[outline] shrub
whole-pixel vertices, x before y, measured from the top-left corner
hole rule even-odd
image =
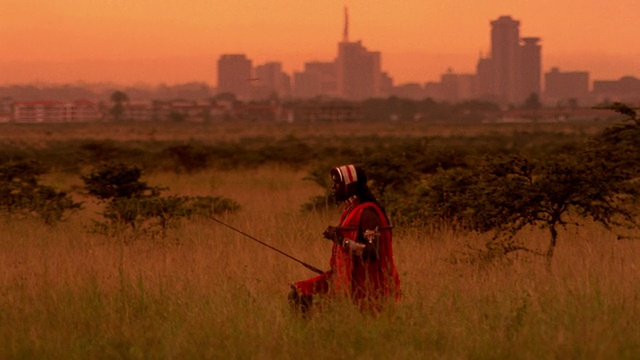
[[[36,215],[50,225],[62,220],[65,214],[80,208],[82,204],[74,202],[70,196],[51,187],[40,183],[39,177],[46,172],[43,168],[32,162],[21,161],[14,163],[6,163],[0,166],[0,212],[10,216],[21,216]]]
[[[571,217],[592,219],[610,230],[639,229],[637,221],[640,198],[640,188],[637,181],[640,170],[640,124],[634,112],[629,112],[632,121],[607,128],[579,151],[541,159],[532,159],[517,155],[487,157],[485,161],[468,169],[444,171],[430,179],[424,209],[425,217],[460,224],[466,228],[481,232],[494,231],[494,237],[486,247],[493,251],[497,249],[505,254],[517,250],[532,251],[514,240],[514,236],[526,226],[538,226],[549,230],[549,243],[544,254],[551,261],[558,238],[558,228],[571,222],[578,223]]]
[[[237,211],[240,209],[240,205],[236,201],[226,198],[218,196],[199,196],[193,197],[186,198],[186,206],[187,214],[191,216],[191,215],[208,217],[225,213],[232,213]]]
[[[86,189],[89,194],[103,200],[108,200],[122,198],[140,198],[153,196],[157,196],[161,189],[156,187],[149,187],[145,182],[139,181],[143,171],[140,167],[127,165],[122,163],[115,164],[111,163],[107,163],[100,166],[88,175],[82,177]]]
[[[175,172],[178,173],[184,172],[189,173],[204,169],[209,165],[209,153],[202,147],[186,144],[188,145],[179,145],[171,146],[164,150],[164,153],[168,154],[174,161],[173,167]]]
[[[148,186],[145,182],[139,181],[142,174],[141,168],[124,164],[105,164],[83,178],[87,192],[106,203],[102,215],[107,222],[96,222],[96,229],[105,234],[117,234],[128,228],[136,234],[147,233],[164,237],[170,226],[178,224],[181,219],[196,215],[210,216],[226,212],[236,212],[240,207],[235,201],[220,197],[203,196],[197,197],[161,196],[161,188]]]

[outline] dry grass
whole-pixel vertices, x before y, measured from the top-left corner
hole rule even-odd
[[[305,322],[291,315],[285,301],[289,282],[314,275],[303,267],[209,220],[193,221],[171,232],[166,240],[139,240],[130,245],[86,232],[92,214],[88,212],[52,229],[33,222],[5,222],[0,224],[0,349],[1,358],[255,358],[260,359],[279,358],[389,358],[505,358],[528,359],[575,358],[638,358],[640,354],[640,243],[617,240],[594,225],[563,231],[550,271],[543,260],[524,256],[490,264],[449,262],[469,242],[479,245],[482,238],[445,231],[434,233],[419,229],[395,229],[396,261],[402,276],[404,298],[397,306],[374,318],[347,305],[334,307]],[[208,172],[187,176],[160,173],[149,180],[188,195],[223,195],[240,201],[244,210],[223,220],[319,268],[328,266],[330,244],[318,236],[327,225],[335,222],[339,212],[307,214],[298,212],[301,204],[321,191],[312,183],[302,180],[304,173],[278,168],[226,173]],[[546,232],[534,231],[529,234],[531,243],[546,243]]]

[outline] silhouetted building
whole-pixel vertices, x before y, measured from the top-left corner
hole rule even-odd
[[[485,57],[481,55],[478,61],[476,69],[478,87],[477,90],[477,97],[481,99],[494,101],[497,98],[493,80],[493,66],[491,58]]]
[[[478,76],[474,74],[456,74],[451,68],[446,73],[441,75],[440,82],[429,82],[425,84],[424,97],[428,97],[440,101],[445,101],[454,103],[457,102],[473,99],[478,97]]]
[[[427,97],[425,90],[419,83],[403,83],[405,84],[400,84],[394,87],[391,95],[402,99],[421,100]]]
[[[512,19],[510,16],[501,16],[500,18],[491,22],[491,56],[493,68],[493,81],[495,89],[495,94],[500,99],[512,103],[520,101],[519,91],[518,86],[520,70],[520,45],[519,28],[520,22]]]
[[[339,43],[337,63],[337,76],[338,94],[345,99],[358,100],[375,97],[379,95],[381,73],[380,66],[380,52],[369,52],[360,42],[343,42]]]
[[[563,106],[570,105],[583,105],[591,102],[591,96],[589,90],[589,73],[581,71],[561,72],[557,67],[553,67],[549,72],[545,73],[545,85],[544,102]]]
[[[252,94],[252,62],[243,54],[227,54],[221,56],[218,61],[218,93],[232,93],[239,99],[249,99]]]
[[[640,79],[630,76],[625,76],[618,80],[595,80],[593,84],[593,93],[598,101],[613,101],[624,102],[636,105],[640,105]]]
[[[364,117],[361,105],[353,102],[343,101],[315,101],[302,102],[297,105],[294,110],[294,122],[334,122],[357,121],[362,120]]]
[[[480,57],[477,67],[478,79],[478,94],[480,98],[496,101],[505,104],[521,103],[532,94],[540,95],[541,67],[541,47],[538,43],[541,39],[533,37],[520,38],[519,30],[520,22],[508,16],[502,16],[491,22],[491,53],[489,57]]]
[[[278,62],[268,62],[268,63],[261,65],[255,67],[255,80],[252,82],[253,86],[253,94],[252,98],[257,99],[264,99],[272,97],[282,98],[290,96],[291,90],[290,77],[282,71],[282,65]]]
[[[8,122],[12,120],[12,111],[13,101],[11,97],[6,96],[4,97],[0,97],[0,123],[4,122]]]
[[[176,100],[174,101],[155,101],[151,104],[152,115],[151,120],[157,121],[166,121],[203,122],[208,122],[222,119],[226,109],[221,105],[207,101]],[[149,118],[146,119],[142,118],[138,120],[150,120]]]
[[[521,99],[525,99],[534,94],[540,96],[541,92],[541,47],[539,44],[540,38],[536,37],[527,37],[522,38],[521,55],[520,59],[521,65],[520,92]]]
[[[393,78],[386,72],[382,72],[380,82],[380,96],[385,97],[387,97],[391,95],[393,91],[394,85]]]
[[[476,97],[477,91],[477,76],[473,74],[460,74],[454,73],[451,68],[446,74],[441,75],[441,93],[438,99],[451,102],[457,102],[471,99]]]
[[[424,84],[424,93],[426,98],[429,98],[439,100],[440,94],[442,94],[443,90],[442,89],[442,83],[440,82],[428,82]]]
[[[369,51],[362,45],[361,41],[353,42],[349,41],[348,34],[348,15],[345,7],[345,22],[343,39],[338,45],[338,55],[336,60],[337,74],[337,85],[338,95],[346,99],[353,100],[360,100],[379,96],[382,75],[381,68],[381,56],[380,52],[373,52]]]
[[[305,63],[304,72],[296,72],[294,75],[294,95],[299,98],[311,98],[319,96],[335,96],[337,93],[337,87],[336,66],[334,62],[309,62]]]
[[[100,120],[103,115],[97,103],[92,101],[86,100],[70,101],[66,102],[48,100],[50,101],[17,101],[12,104],[13,112],[13,121],[22,123],[33,122],[41,123],[42,122],[72,122],[95,121]]]

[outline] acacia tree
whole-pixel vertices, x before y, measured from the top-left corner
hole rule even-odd
[[[235,201],[223,197],[201,196],[197,197],[167,196],[161,196],[161,192],[167,189],[149,186],[146,182],[141,181],[142,169],[136,166],[124,164],[105,163],[99,166],[89,174],[82,177],[88,194],[97,198],[106,205],[102,214],[107,222],[95,222],[96,228],[105,233],[117,234],[128,228],[136,234],[146,232],[153,235],[158,234],[163,237],[170,226],[177,223],[181,219],[196,215],[206,216],[237,211],[240,206]]]
[[[40,218],[47,224],[52,225],[64,219],[65,214],[81,209],[81,203],[74,202],[71,196],[52,187],[40,183],[40,177],[46,172],[44,168],[33,162],[20,161],[0,164],[0,215],[12,217],[35,215]]]
[[[583,149],[574,153],[536,161],[517,155],[488,158],[478,165],[464,169],[441,171],[429,181],[429,187],[425,194],[426,213],[432,218],[451,222],[464,228],[481,232],[494,231],[494,236],[487,246],[492,251],[499,251],[505,254],[519,250],[536,252],[525,247],[515,237],[525,226],[538,226],[549,230],[549,240],[547,250],[542,254],[551,261],[558,239],[558,228],[581,219],[591,219],[611,230],[638,228],[637,220],[640,189],[635,181],[640,173],[640,124],[634,113],[628,117],[633,121],[607,129],[597,136]]]

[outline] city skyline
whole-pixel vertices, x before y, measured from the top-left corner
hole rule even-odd
[[[225,1],[152,1],[97,0],[86,2],[78,0],[61,0],[57,2],[3,0],[0,9],[8,19],[0,29],[0,38],[4,39],[0,54],[0,83],[53,83],[96,82],[169,84],[199,81],[217,85],[216,60],[224,53],[244,53],[256,63],[281,62],[286,73],[302,70],[306,62],[334,60],[337,44],[342,35],[342,12],[345,5],[350,9],[351,38],[382,54],[382,67],[398,84],[410,82],[423,83],[436,80],[449,68],[461,73],[474,72],[480,54],[489,52],[490,20],[507,14],[523,22],[522,32],[540,37],[543,48],[542,65],[544,73],[554,67],[569,71],[589,71],[592,79],[616,79],[627,75],[638,76],[640,72],[640,46],[633,14],[640,12],[640,3],[628,0],[604,5],[585,4],[574,1],[540,1],[533,4],[516,1],[489,0],[480,6],[465,0],[453,4],[408,0],[405,4],[410,10],[393,7],[391,2],[337,1],[330,0],[319,4],[301,4],[289,0],[257,1],[241,5]]]

